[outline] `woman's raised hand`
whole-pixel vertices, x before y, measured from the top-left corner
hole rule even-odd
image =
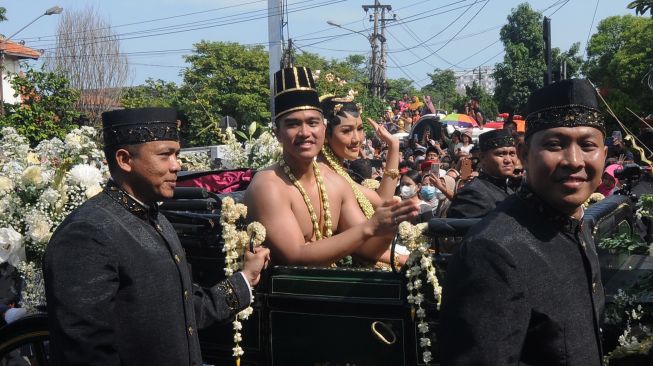
[[[388,145],[395,144],[393,143],[398,143],[398,139],[395,139],[390,133],[384,126],[380,125],[372,119],[368,117],[367,119],[370,124],[371,124],[377,135],[380,139]]]

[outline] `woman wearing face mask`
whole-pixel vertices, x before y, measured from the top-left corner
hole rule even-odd
[[[414,170],[410,170],[401,177],[399,189],[399,194],[402,200],[412,200],[420,205],[420,213],[413,223],[422,222],[427,220],[433,216],[433,205],[426,199],[436,199],[435,203],[435,207],[437,210],[437,200],[435,197],[435,191],[432,186],[425,190],[433,193],[433,197],[430,197],[428,193],[424,194],[422,190],[422,176],[419,171]]]
[[[396,185],[399,178],[399,140],[394,138],[385,128],[368,118],[369,123],[373,126],[378,136],[388,147],[385,164],[384,173],[378,189],[374,191],[359,184],[354,181],[344,167],[345,160],[358,160],[364,137],[363,123],[361,116],[361,104],[353,102],[352,98],[340,98],[329,96],[320,100],[327,126],[326,131],[326,139],[319,157],[328,167],[341,176],[350,184],[360,208],[368,219],[372,216],[376,208],[393,197]],[[385,263],[389,263],[390,254],[386,252],[379,260]],[[403,264],[407,258],[403,256],[397,256],[397,262]]]

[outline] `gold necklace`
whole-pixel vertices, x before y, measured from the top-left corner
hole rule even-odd
[[[327,163],[335,172],[341,176],[348,182],[352,189],[360,208],[368,219],[372,217],[375,211],[371,203],[359,188],[358,185],[342,167],[330,147],[325,143],[322,148],[322,153]]]
[[[320,201],[324,210],[326,232],[323,234],[317,215],[314,209],[309,196],[299,181],[294,175],[283,157],[279,161],[280,166],[283,168],[284,172],[299,191],[306,205],[310,215],[316,240],[320,240],[324,237],[328,237],[332,236],[332,222],[327,193],[324,184],[317,162],[313,160],[313,170],[316,178],[318,190],[320,194]]]

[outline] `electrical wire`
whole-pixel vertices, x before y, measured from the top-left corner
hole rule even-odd
[[[438,48],[435,52],[439,52],[440,51],[445,47],[472,22],[481,11],[486,7],[490,0],[485,0],[485,2],[481,8],[473,15],[471,19],[460,28],[445,44]],[[402,67],[412,66],[433,55],[434,54],[430,54],[418,60],[401,66]]]
[[[588,46],[595,19],[598,7],[599,7],[600,0],[597,0],[596,3],[592,19],[590,26],[588,30],[588,33],[586,41],[586,45],[585,49],[584,54],[585,55],[587,51],[587,46]]]
[[[267,18],[270,14],[266,13],[250,16],[251,12],[224,16],[203,21],[173,25],[145,30],[121,33],[108,36],[92,37],[87,44],[99,43],[115,39],[120,40],[126,40],[166,35],[175,34],[224,26],[242,23]],[[347,0],[332,0],[319,3],[309,4],[294,8],[287,11],[292,13],[333,5]],[[317,1],[315,0],[304,0],[292,4],[294,5]],[[59,45],[55,44],[51,44],[49,48],[45,47],[46,50],[56,49]],[[230,19],[225,22],[217,22],[216,19],[226,19]],[[247,14],[248,17],[238,19],[238,16]],[[258,12],[265,11],[266,9],[255,11]],[[65,46],[65,43],[60,45]]]

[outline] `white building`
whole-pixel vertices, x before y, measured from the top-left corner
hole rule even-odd
[[[481,67],[479,73],[479,67],[471,70],[466,70],[455,72],[456,88],[457,92],[464,95],[466,90],[465,86],[472,86],[475,81],[478,84],[486,91],[490,94],[494,93],[496,82],[492,76],[494,69],[493,67]]]
[[[20,73],[20,60],[27,59],[37,60],[41,56],[40,52],[15,42],[0,39],[0,64],[1,73],[0,84],[2,92],[2,100],[7,103],[18,103],[21,101],[20,96],[14,96],[15,92],[11,84],[11,77]]]

